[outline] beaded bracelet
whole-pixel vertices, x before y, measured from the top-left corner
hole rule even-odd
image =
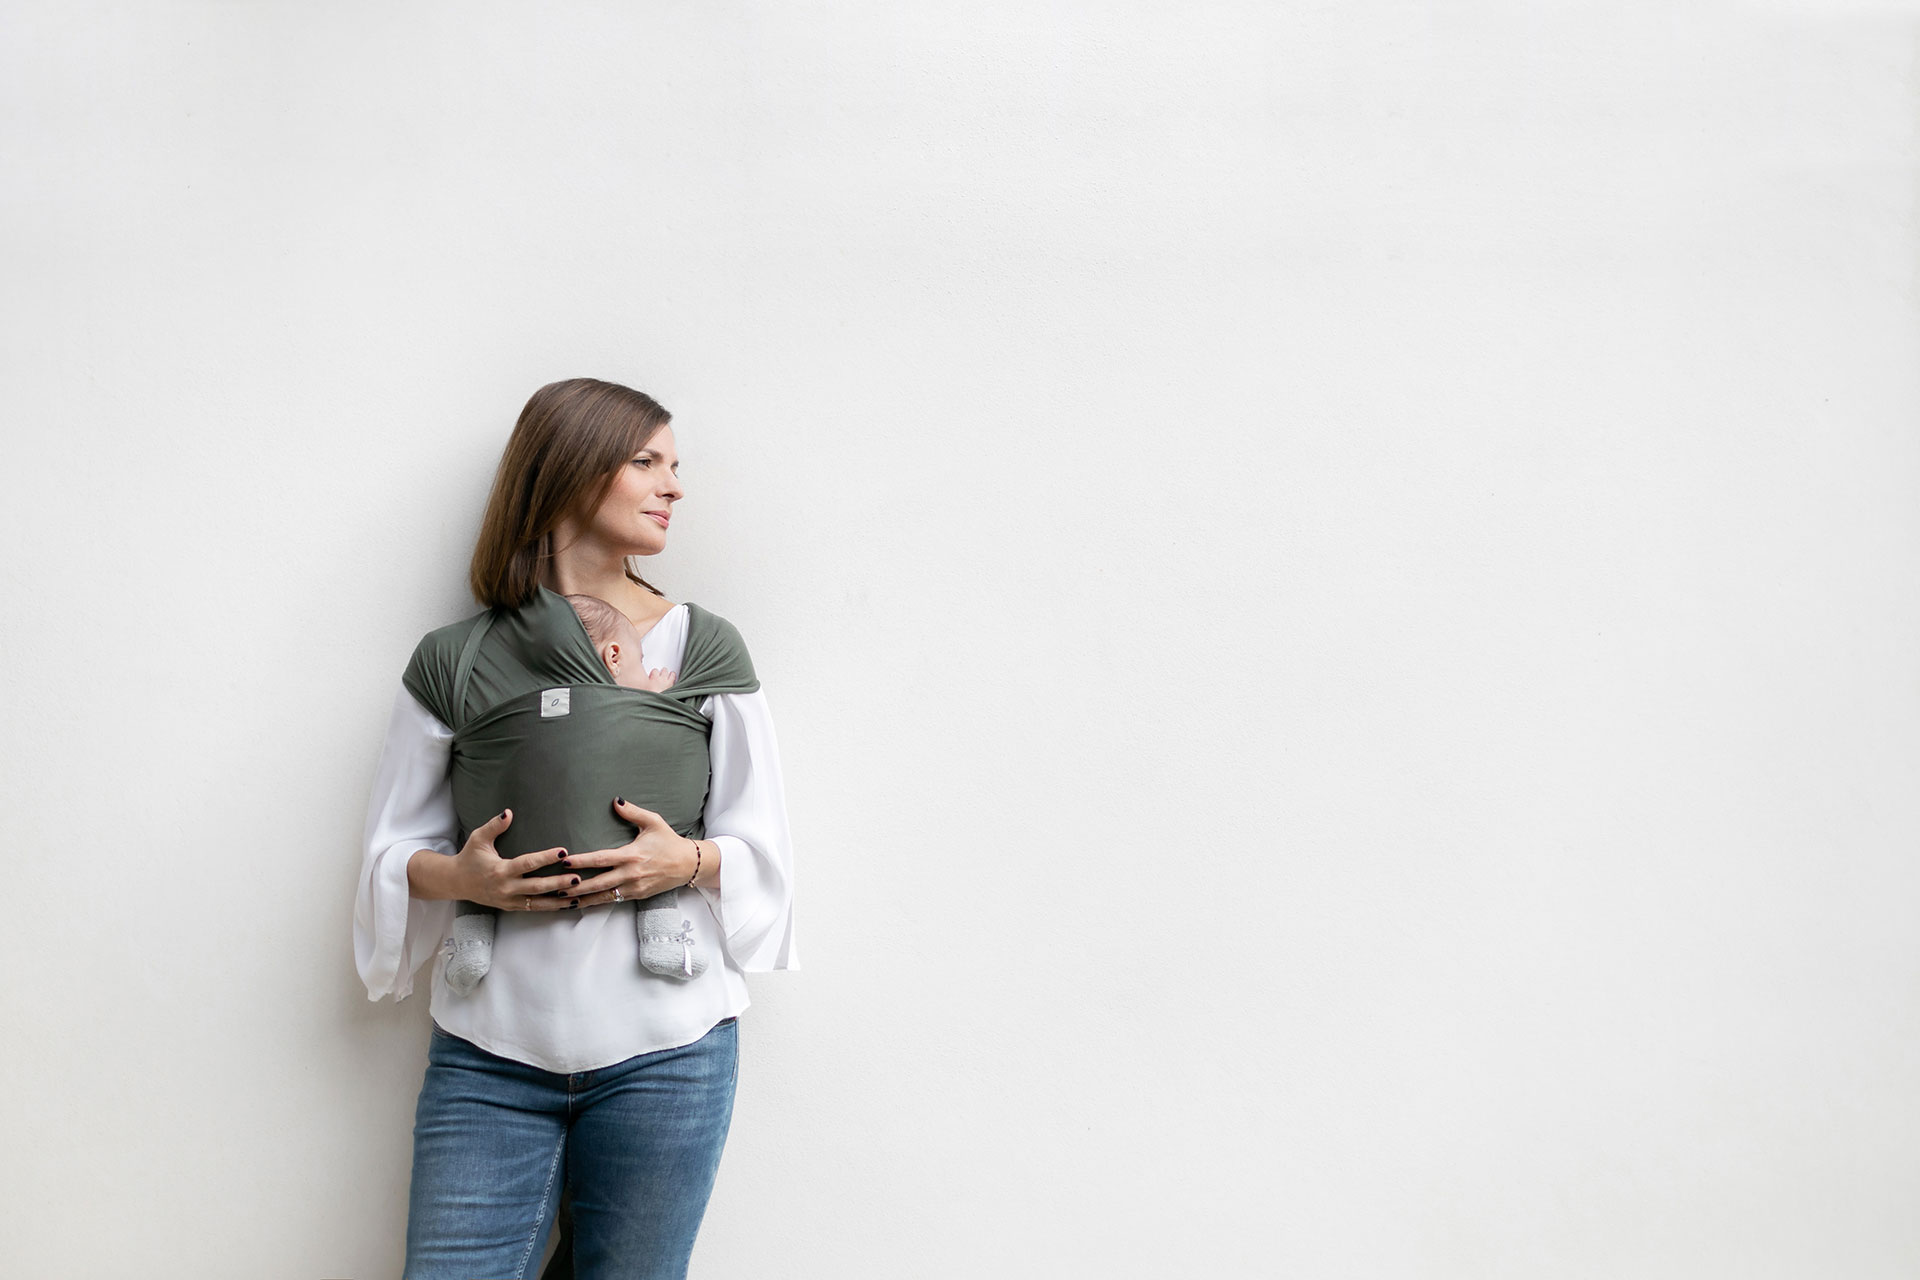
[[[687,883],[687,886],[692,886],[700,871],[700,864],[702,853],[701,847],[699,841],[693,840],[696,852],[696,862],[695,871]]]

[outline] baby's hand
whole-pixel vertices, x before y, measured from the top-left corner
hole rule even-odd
[[[663,691],[674,683],[677,673],[663,668],[647,671],[639,680],[638,687],[658,692]]]

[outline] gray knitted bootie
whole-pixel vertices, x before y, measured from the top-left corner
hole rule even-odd
[[[651,972],[684,980],[697,977],[707,969],[707,958],[695,949],[691,920],[684,917],[679,906],[678,889],[673,889],[636,903],[636,922],[641,945],[641,964]]]
[[[452,934],[442,946],[448,957],[444,973],[449,988],[459,995],[468,995],[490,969],[492,948],[496,927],[496,912],[485,908],[476,908],[470,912],[456,915]]]

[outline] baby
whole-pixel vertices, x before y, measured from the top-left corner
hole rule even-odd
[[[678,673],[662,669],[649,673],[641,666],[642,638],[628,616],[598,597],[577,594],[564,597],[577,613],[589,638],[617,685],[661,692],[672,685]],[[682,919],[676,890],[637,901],[637,924],[641,947],[641,964],[652,972],[680,978],[700,976],[707,966],[706,957],[691,950],[691,920]],[[499,909],[459,900],[452,935],[446,943],[449,953],[444,975],[449,986],[456,994],[468,995],[488,971]]]

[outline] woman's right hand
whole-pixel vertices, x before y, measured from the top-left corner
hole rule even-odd
[[[570,868],[565,847],[541,850],[510,858],[501,857],[493,842],[512,824],[511,808],[473,830],[460,852],[449,860],[448,896],[504,910],[566,910],[572,904],[551,896],[555,891],[579,884],[579,875],[546,875],[524,878],[529,873],[553,866]]]

